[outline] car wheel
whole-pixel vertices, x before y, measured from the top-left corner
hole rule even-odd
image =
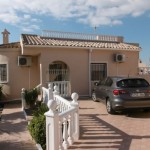
[[[106,104],[106,108],[108,113],[110,114],[114,114],[115,112],[112,107],[112,104],[110,100],[108,99],[107,98]]]
[[[96,92],[95,94],[93,91],[92,96],[92,100],[95,102],[97,102]]]

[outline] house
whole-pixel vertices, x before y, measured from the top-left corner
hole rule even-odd
[[[137,43],[128,43],[124,42],[124,38],[119,36],[98,35],[92,34],[71,33],[67,32],[49,31],[43,31],[43,35],[22,34],[19,42],[13,43],[9,43],[9,33],[6,29],[2,32],[3,36],[3,44],[0,45],[0,81],[3,86],[3,91],[6,99],[16,99],[20,98],[21,89],[24,88],[29,89],[34,87],[40,84],[43,86],[47,87],[49,83],[57,84],[62,94],[66,94],[68,96],[73,92],[77,92],[81,96],[87,96],[91,95],[91,90],[95,81],[98,81],[107,76],[110,75],[114,76],[119,75],[128,75],[133,76],[138,75],[138,67],[139,53],[141,49]]]

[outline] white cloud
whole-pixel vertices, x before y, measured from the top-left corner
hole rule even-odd
[[[0,20],[1,20],[5,23],[11,24],[15,24],[19,22],[20,20],[20,19],[16,14],[10,13],[6,12],[8,13],[0,13]]]
[[[29,26],[24,26],[22,27],[22,31],[27,32],[32,32],[34,30],[39,30],[40,29],[38,25],[27,25]]]
[[[137,17],[145,13],[150,11],[150,0],[63,0],[65,1],[59,0],[27,0],[23,1],[19,0],[5,0],[0,2],[0,21],[18,26],[23,27],[23,30],[25,30],[24,26],[25,24],[29,26],[29,27],[26,26],[26,30],[39,29],[38,23],[41,21],[38,17],[42,15],[47,16],[53,17],[61,20],[62,19],[72,19],[72,18],[77,21],[92,26],[97,25],[95,26],[106,25],[113,25],[122,24],[122,18],[126,16]],[[34,24],[37,23],[37,25]]]

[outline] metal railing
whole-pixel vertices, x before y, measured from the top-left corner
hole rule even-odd
[[[48,30],[43,30],[42,32],[42,36],[45,37],[57,38],[66,39],[76,39],[85,40],[100,41],[115,42],[123,42],[123,37],[119,36],[114,36],[104,35],[88,34],[81,33],[67,32],[54,31]]]

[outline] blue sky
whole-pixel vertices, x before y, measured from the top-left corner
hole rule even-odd
[[[41,0],[6,0],[0,0],[0,29],[1,33],[5,28],[10,32],[10,42],[20,41],[20,34],[25,33],[33,34],[37,34],[41,35],[43,30],[52,30],[70,32],[76,32],[97,34],[108,35],[123,36],[126,42],[132,42],[139,43],[143,50],[140,53],[140,57],[142,61],[149,65],[150,63],[150,4],[150,0]],[[2,43],[2,36],[0,36],[0,43]],[[94,28],[95,25],[97,27],[95,32]]]

